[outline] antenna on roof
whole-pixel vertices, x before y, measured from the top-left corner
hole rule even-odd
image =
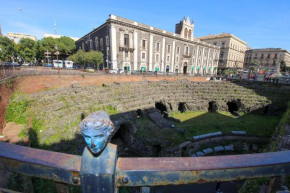
[[[57,26],[55,18],[54,20],[54,26],[55,36],[57,33]]]

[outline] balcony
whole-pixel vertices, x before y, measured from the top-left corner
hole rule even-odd
[[[183,55],[183,58],[190,58],[192,56],[188,55]]]
[[[119,51],[123,51],[134,52],[134,48],[120,47],[119,46]]]

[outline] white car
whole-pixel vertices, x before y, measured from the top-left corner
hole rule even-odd
[[[120,69],[116,68],[118,69],[109,70],[109,73],[112,74],[116,74],[120,73],[120,74],[124,73],[124,70]]]

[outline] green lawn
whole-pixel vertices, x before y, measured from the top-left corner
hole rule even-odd
[[[238,117],[233,116],[230,112],[225,112],[211,113],[203,111],[204,112],[196,112],[176,113],[172,113],[171,116],[180,120],[182,123],[176,123],[176,127],[178,127],[186,130],[187,135],[194,136],[214,132],[220,131],[226,133],[233,131],[245,131],[249,134],[253,134],[261,136],[265,136],[270,137],[274,133],[275,129],[279,123],[281,116],[266,116],[254,114],[248,113],[250,114],[242,114]]]

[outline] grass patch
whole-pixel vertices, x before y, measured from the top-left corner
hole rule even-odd
[[[231,115],[231,113],[227,112],[210,113],[203,111],[198,112],[174,113],[170,114],[173,117],[180,120],[182,123],[176,123],[176,127],[178,127],[186,130],[187,134],[194,136],[208,133],[221,131],[222,132],[229,133],[232,131],[245,131],[249,134],[254,134],[259,136],[263,136],[270,137],[274,132],[276,127],[279,123],[281,116],[265,116],[254,114],[248,113],[250,114],[244,114],[238,117]]]
[[[6,110],[6,114],[5,119],[6,122],[13,122],[17,124],[21,124],[26,125],[27,123],[28,114],[26,111],[28,107],[29,103],[28,97],[25,95],[20,94],[12,94],[11,97],[11,101],[8,106]],[[17,101],[16,99],[16,95],[17,95]]]

